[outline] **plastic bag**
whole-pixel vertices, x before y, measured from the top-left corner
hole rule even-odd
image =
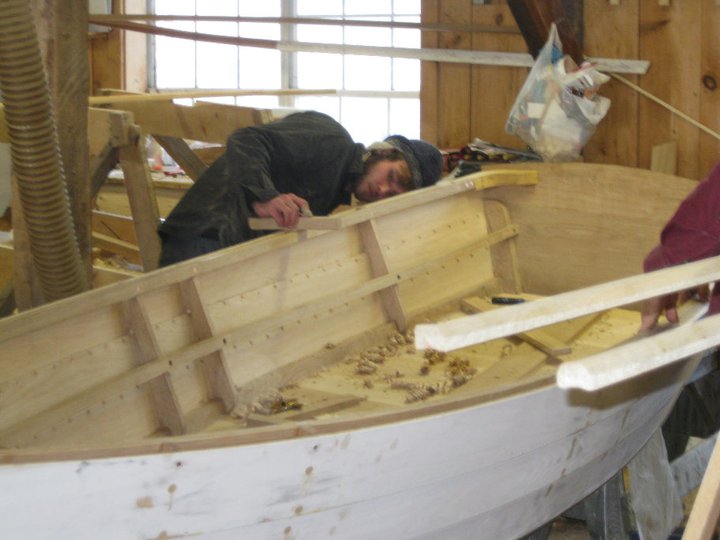
[[[546,161],[568,161],[577,160],[584,146],[594,132],[597,125],[609,110],[610,100],[597,94],[598,88],[610,78],[601,73],[590,63],[584,63],[578,68],[571,58],[562,54],[562,46],[554,23],[547,41],[540,52],[511,110],[505,128],[507,133],[517,135]]]

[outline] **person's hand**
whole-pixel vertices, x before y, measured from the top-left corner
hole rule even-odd
[[[296,226],[302,211],[304,208],[309,210],[309,205],[306,200],[292,193],[281,194],[272,199],[263,202],[257,201],[252,204],[253,210],[258,217],[272,217],[279,226],[287,228],[292,228]]]
[[[700,301],[707,302],[709,299],[709,285],[704,285],[699,287],[667,295],[646,300],[642,303],[641,310],[641,320],[640,333],[655,329],[657,325],[660,315],[664,314],[668,322],[676,324],[680,321],[677,310],[677,306],[683,304],[689,299],[694,297]]]
[[[669,322],[674,323],[678,323],[677,304],[679,295],[675,293],[668,295],[659,297],[651,298],[642,302],[641,309],[641,319],[640,332],[646,332],[654,329],[657,325],[660,315],[664,314]]]

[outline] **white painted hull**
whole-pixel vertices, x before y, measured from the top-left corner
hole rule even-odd
[[[643,388],[644,397],[612,404],[616,391],[593,397],[594,404],[582,403],[590,395],[571,394],[552,386],[486,404],[363,429],[254,444],[234,446],[231,434],[218,437],[216,449],[208,437],[208,449],[132,455],[84,460],[71,459],[49,463],[3,464],[0,469],[1,538],[55,538],[60,530],[65,538],[119,538],[305,539],[338,538],[448,539],[517,538],[548,521],[604,483],[638,451],[662,421],[680,385],[670,384],[656,389]],[[670,369],[661,380],[681,382],[689,366]]]

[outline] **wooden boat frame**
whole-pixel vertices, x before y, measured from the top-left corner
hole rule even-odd
[[[74,537],[149,537],[200,536],[211,538],[478,538],[513,538],[532,531],[601,485],[630,459],[659,426],[697,361],[676,362],[596,393],[563,390],[554,384],[555,365],[539,350],[536,369],[520,380],[470,393],[457,393],[399,408],[333,416],[351,400],[326,402],[294,420],[242,428],[233,415],[272,389],[294,382],[298,376],[338,362],[349,353],[410,327],[430,310],[473,294],[503,292],[553,294],[631,275],[662,224],[693,182],[615,167],[535,165],[491,170],[324,218],[305,218],[300,230],[275,234],[0,321],[0,347],[4,377],[0,384],[0,476],[5,487],[0,506],[8,517],[0,527],[4,534],[38,539],[58,527]],[[558,268],[555,276],[542,276],[546,261],[569,247],[552,244],[526,249],[546,236],[535,213],[552,205],[576,210],[578,232],[589,230],[603,238],[611,265],[582,260],[594,249],[582,237],[570,247],[579,268]],[[587,210],[616,199],[631,206],[626,194],[656,193],[633,226],[594,221]],[[637,239],[635,256],[617,257],[615,252]],[[628,175],[627,186],[619,190],[617,176]],[[617,209],[596,208],[598,218]],[[588,200],[578,200],[584,180]],[[625,235],[613,234],[617,226],[625,226]],[[426,246],[417,250],[410,237]]]

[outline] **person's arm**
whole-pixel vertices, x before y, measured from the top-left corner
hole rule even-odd
[[[711,173],[680,205],[674,215],[661,232],[661,242],[646,257],[644,263],[644,271],[648,272],[666,267],[693,261],[720,254],[720,164]],[[707,289],[703,288],[697,291],[688,291],[655,298],[643,302],[641,316],[641,331],[653,329],[657,324],[660,315],[664,313],[669,322],[678,322],[677,311],[677,304],[697,292],[703,297],[707,297]]]
[[[273,182],[271,175],[271,162],[276,151],[271,137],[267,131],[261,128],[241,128],[232,133],[227,142],[226,154],[228,174],[230,181],[237,182],[244,191],[249,204],[258,217],[272,217],[279,226],[291,228],[296,225],[303,208],[309,207],[306,200],[292,193],[280,193]]]

